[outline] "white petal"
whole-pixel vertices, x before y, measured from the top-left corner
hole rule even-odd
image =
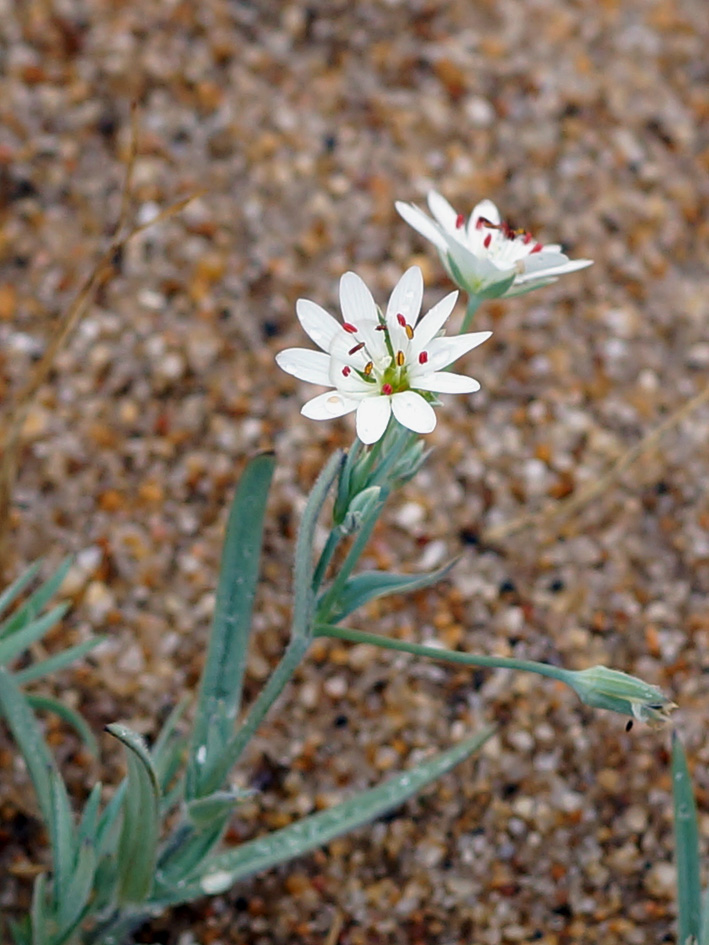
[[[548,286],[558,281],[558,278],[538,277],[520,284],[516,282],[502,294],[501,298],[509,298],[522,295],[534,290]]]
[[[324,420],[336,418],[351,412],[358,407],[359,401],[345,397],[336,391],[327,391],[306,402],[300,412],[308,418],[316,420]]]
[[[304,381],[325,386],[330,386],[330,358],[327,354],[306,349],[296,348],[290,348],[278,353],[275,359],[280,368],[290,374]]]
[[[593,264],[592,260],[583,259],[577,260],[570,260],[562,254],[548,254],[541,252],[524,259],[525,272],[515,280],[515,284],[522,284],[530,280],[535,280],[551,276],[555,277],[585,268]],[[537,257],[541,257],[538,262]]]
[[[340,279],[340,302],[344,321],[359,327],[362,321],[367,320],[377,322],[377,308],[371,293],[361,278],[353,272],[346,272]]]
[[[431,372],[443,369],[463,355],[484,342],[493,334],[488,331],[482,331],[456,336],[436,338],[431,341],[427,349],[429,356],[427,366]]]
[[[419,394],[414,391],[410,390],[397,393],[392,396],[392,409],[395,417],[400,424],[417,433],[429,433],[435,428],[436,422],[435,412],[429,403]]]
[[[417,354],[436,336],[450,316],[457,300],[459,292],[455,291],[450,293],[433,306],[428,313],[424,316],[416,327],[412,349]]]
[[[423,295],[423,278],[421,270],[418,266],[412,266],[400,278],[390,297],[386,312],[387,322],[391,317],[395,318],[399,314],[403,315],[407,323],[413,326],[416,322],[420,312]]]
[[[495,224],[499,224],[501,220],[499,211],[495,204],[490,199],[484,199],[475,206],[471,215],[469,226],[474,228],[478,219],[482,217],[491,223]]]
[[[479,292],[497,283],[505,281],[516,272],[515,267],[500,268],[491,259],[477,255],[450,236],[448,242],[448,253],[460,272],[466,284],[460,287],[474,293]]]
[[[446,241],[439,228],[424,212],[414,205],[398,201],[395,205],[398,212],[403,219],[423,236],[429,240],[441,250],[445,251],[447,247]]]
[[[385,432],[391,413],[391,398],[387,396],[375,396],[360,401],[357,408],[356,421],[356,428],[359,439],[366,444],[371,444],[377,442]]]
[[[343,331],[341,324],[320,306],[308,299],[298,299],[296,306],[296,312],[301,325],[312,341],[322,349],[328,351],[334,338]]]
[[[410,373],[410,382],[414,388],[438,393],[470,393],[480,390],[480,385],[478,381],[470,377],[444,371],[440,372],[429,373],[417,378],[414,371]]]
[[[353,363],[353,359],[343,360],[333,356],[330,365],[328,384],[335,387],[347,397],[354,397],[371,396],[373,391],[378,389],[374,384],[363,380],[358,371],[364,368]]]
[[[430,211],[438,223],[447,231],[451,233],[456,233],[458,229],[456,225],[458,218],[458,214],[446,199],[441,195],[435,191],[430,191],[427,196],[427,200]]]

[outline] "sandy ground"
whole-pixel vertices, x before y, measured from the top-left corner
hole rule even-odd
[[[88,661],[44,685],[84,712],[97,731],[117,718],[150,736],[175,700],[195,688],[205,647],[226,509],[246,457],[274,445],[280,462],[269,507],[262,586],[246,695],[252,698],[285,646],[294,533],[307,491],[327,455],[353,438],[351,419],[317,425],[298,414],[309,389],[277,370],[272,356],[284,346],[306,343],[293,313],[299,295],[336,310],[337,280],[350,267],[364,277],[382,304],[404,267],[423,266],[430,303],[451,289],[435,254],[394,212],[394,199],[422,201],[432,185],[465,213],[483,196],[493,197],[508,219],[596,264],[530,296],[482,306],[475,323],[495,336],[463,363],[484,385],[479,395],[445,398],[427,467],[391,504],[371,544],[370,563],[414,571],[462,555],[450,580],[411,599],[379,602],[350,621],[363,628],[474,651],[556,661],[575,669],[604,662],[663,686],[681,706],[676,716],[695,770],[703,835],[709,830],[706,657],[709,640],[709,505],[707,497],[708,406],[692,412],[594,501],[562,523],[546,517],[532,529],[491,541],[491,531],[527,512],[545,510],[594,481],[642,436],[705,387],[708,367],[709,27],[704,0],[484,0],[278,3],[217,0],[0,0],[2,91],[0,98],[0,392],[5,423],[15,396],[106,241],[118,215],[132,99],[139,101],[141,132],[133,186],[134,218],[145,221],[181,195],[204,190],[185,212],[137,237],[60,358],[25,426],[6,577],[42,554],[49,568],[70,551],[78,556],[65,589],[75,606],[46,646],[55,650],[101,630],[111,638]],[[482,753],[392,816],[220,897],[178,911],[140,931],[137,942],[368,945],[639,944],[675,941],[668,734],[581,707],[571,693],[535,679],[448,669],[360,647],[317,647],[261,731],[237,776],[261,792],[234,817],[231,844],[330,804],[494,719],[500,732]],[[44,842],[5,731],[0,738],[6,908],[26,905]],[[98,774],[111,787],[121,776],[121,757],[103,735],[101,763],[91,761],[66,728],[49,718],[49,735],[78,799]]]

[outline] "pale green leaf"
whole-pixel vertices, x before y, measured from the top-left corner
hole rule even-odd
[[[34,620],[40,613],[44,607],[58,591],[71,565],[71,558],[67,558],[52,576],[33,593],[0,627],[0,637],[14,633],[28,622]]]
[[[85,803],[78,829],[77,838],[77,844],[82,844],[88,840],[95,844],[97,837],[99,811],[102,786],[101,782],[97,782],[93,787]]]
[[[30,914],[31,918],[32,938],[32,945],[49,945],[49,914],[46,891],[47,879],[46,874],[40,874],[36,879],[34,884]]]
[[[673,736],[672,751],[672,765],[674,817],[675,852],[677,868],[679,941],[682,945],[689,941],[700,942],[701,908],[701,898],[698,829],[695,799],[685,753],[681,741],[675,732]]]
[[[96,851],[92,842],[85,838],[79,845],[72,874],[64,896],[58,905],[57,916],[59,927],[59,942],[55,941],[52,945],[59,945],[71,934],[82,917],[87,905],[92,889],[96,866]]]
[[[127,750],[128,784],[123,805],[123,819],[118,852],[119,898],[123,903],[138,903],[143,901],[149,893],[152,885],[159,830],[159,786],[148,751],[141,737],[123,725],[113,724],[107,727],[107,731],[119,739]]]
[[[44,695],[26,694],[27,701],[35,710],[52,712],[76,730],[91,754],[95,756],[99,753],[96,740],[90,728],[82,716],[78,712],[56,699]]]
[[[76,661],[105,640],[106,636],[97,636],[56,653],[45,659],[16,671],[14,675],[17,682],[22,685],[41,677],[64,668]]]
[[[127,779],[123,779],[119,786],[99,817],[96,833],[96,839],[97,857],[105,854],[114,852],[116,845],[115,838],[119,815],[123,805],[128,786]]]
[[[39,725],[25,697],[8,671],[0,666],[0,710],[4,716],[24,759],[36,793],[39,806],[46,824],[51,822],[51,793],[49,771],[56,769],[56,764],[42,736]]]
[[[251,460],[242,474],[231,508],[223,547],[215,610],[204,669],[201,680],[192,736],[186,788],[188,797],[199,796],[203,791],[203,773],[233,733],[234,722],[240,707],[254,599],[258,578],[266,502],[275,464],[274,454],[264,453]]]
[[[349,578],[338,597],[335,615],[331,619],[331,623],[337,623],[358,608],[372,600],[388,595],[412,592],[430,586],[445,577],[456,563],[457,559],[431,573],[409,574],[397,574],[384,571],[366,571]]]
[[[57,769],[53,767],[48,772],[50,787],[50,810],[51,814],[49,826],[51,844],[53,875],[52,880],[54,909],[57,910],[66,897],[74,866],[75,850],[74,821],[65,784]]]
[[[41,560],[31,565],[0,594],[0,614],[14,602],[14,601],[32,581],[39,571],[42,563]]]
[[[254,794],[254,791],[218,791],[208,796],[188,802],[186,806],[188,819],[198,828],[209,826],[226,812],[230,812],[235,806]]]
[[[162,906],[185,902],[205,894],[214,894],[223,892],[239,881],[255,873],[300,856],[378,817],[401,804],[428,784],[448,771],[478,749],[491,737],[493,730],[489,728],[482,732],[437,755],[414,768],[327,810],[317,813],[286,827],[241,845],[235,849],[209,857],[197,877],[183,886],[176,886],[157,895],[155,905]]]
[[[68,604],[64,603],[58,605],[42,617],[27,623],[20,629],[15,630],[12,634],[5,637],[0,643],[0,665],[6,665],[19,655],[33,643],[46,634],[64,615],[68,608]]]

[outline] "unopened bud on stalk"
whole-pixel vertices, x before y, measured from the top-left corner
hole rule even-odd
[[[573,688],[584,703],[595,708],[607,709],[629,715],[638,720],[657,724],[661,724],[669,720],[669,713],[675,706],[660,689],[628,674],[602,666],[596,666],[585,670],[569,672],[564,680]]]

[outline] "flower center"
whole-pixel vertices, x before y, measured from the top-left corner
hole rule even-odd
[[[349,377],[354,370],[364,382],[374,385],[382,395],[387,396],[410,390],[411,386],[405,343],[402,348],[395,348],[389,327],[380,313],[380,322],[374,329],[384,332],[386,353],[370,351],[366,341],[359,340],[360,332],[357,326],[348,322],[343,323],[344,330],[353,336],[354,345],[346,351],[348,356],[353,358],[362,352],[367,359],[363,367],[358,357],[355,363],[345,364],[342,368],[343,377]],[[402,312],[395,316],[397,325],[402,328],[407,340],[411,341],[414,337],[414,327],[407,322]],[[417,356],[419,365],[428,363],[428,353],[422,350]]]
[[[523,228],[514,229],[507,221],[502,221],[497,225],[481,215],[477,220],[475,225],[477,230],[484,228],[499,231],[504,239],[513,242],[520,239],[523,245],[528,246],[534,239],[533,235]],[[543,244],[539,242],[535,242],[534,246],[529,251],[529,255],[540,252],[543,248]],[[483,240],[483,244],[486,249],[490,247],[492,240],[492,234],[488,233]]]

